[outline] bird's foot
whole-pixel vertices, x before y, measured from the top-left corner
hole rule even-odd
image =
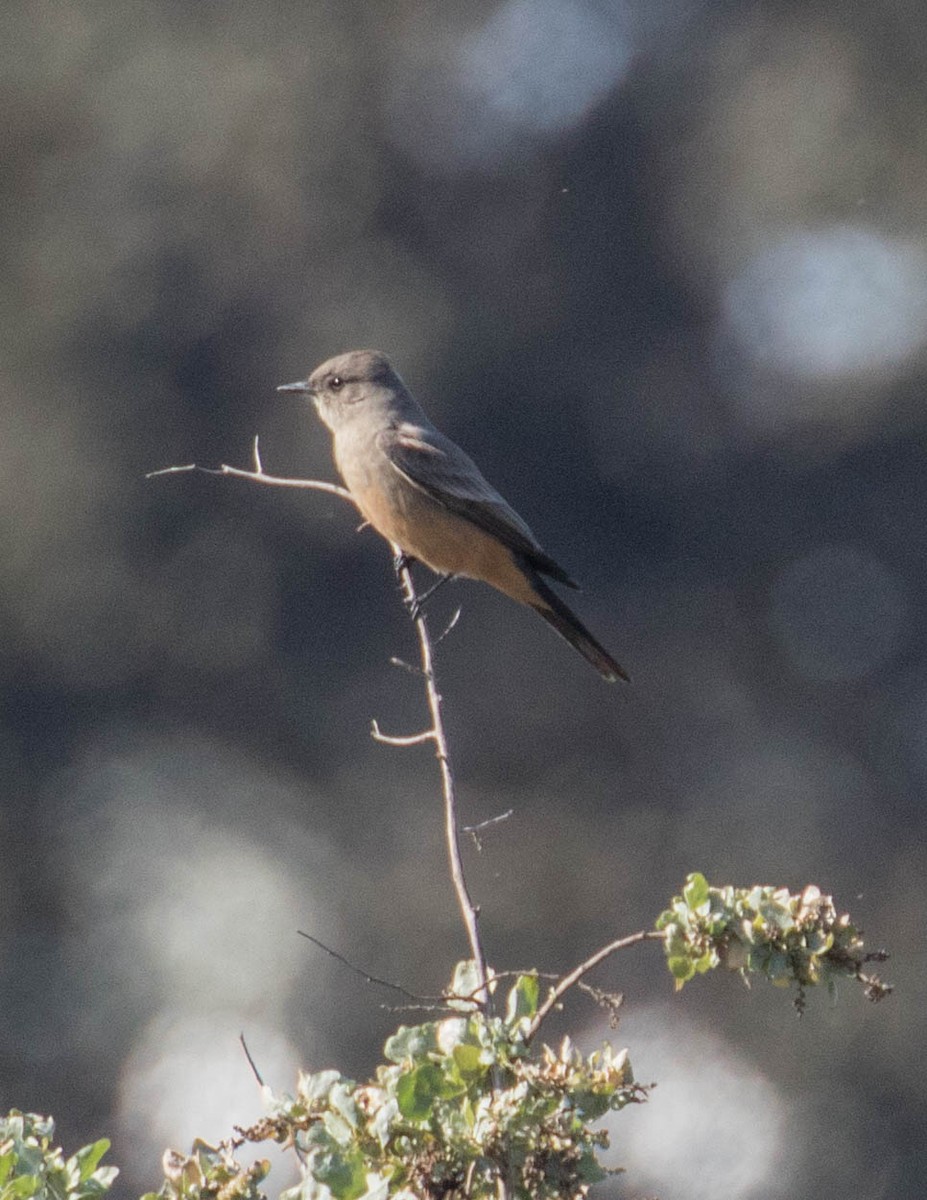
[[[403,570],[409,569],[417,560],[412,556],[403,551],[394,554],[393,561],[394,570],[398,576]]]

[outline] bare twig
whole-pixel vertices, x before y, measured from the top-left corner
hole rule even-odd
[[[463,832],[474,834],[483,830],[486,828],[505,821],[512,817],[514,809],[510,809],[494,817],[490,818],[471,826],[462,826]]]
[[[456,814],[456,795],[441,711],[441,698],[436,685],[433,660],[433,646],[423,614],[418,608],[418,600],[408,563],[401,555],[400,547],[393,547],[397,557],[397,571],[406,603],[414,613],[421,654],[421,662],[432,726],[428,731],[406,737],[383,735],[374,721],[371,732],[377,741],[394,746],[406,747],[433,741],[441,775],[445,815],[445,831],[452,880],[477,972],[479,1002],[487,1012],[492,1011],[486,964],[478,927],[478,911],[469,894],[462,865]],[[279,477],[266,474],[260,456],[257,436],[252,447],[253,470],[248,471],[222,463],[217,469],[202,468],[195,464],[170,467],[149,473],[147,478],[192,471],[241,478],[267,485],[315,490],[338,496],[356,507],[354,497],[343,487],[322,481]],[[442,637],[446,635],[457,621],[458,613],[452,619]],[[335,952],[323,946],[331,954],[341,959]]]
[[[512,817],[514,809],[510,809],[503,813],[472,826],[463,826],[462,831],[470,835],[478,852],[482,853],[482,842],[479,835],[485,829],[505,821]]]
[[[421,675],[421,669],[397,657],[394,656],[389,659],[390,664],[407,672],[414,675]]]
[[[435,639],[434,643],[435,647],[441,644],[448,635],[450,634],[457,624],[461,615],[462,609],[458,608],[454,613],[442,633]]]
[[[582,977],[604,960],[619,951],[648,940],[665,940],[664,932],[653,930],[642,930],[614,941],[601,948],[567,974],[562,976],[539,1007],[525,1034],[526,1043],[531,1040],[544,1020],[559,1003],[565,993],[578,983]]]
[[[619,1011],[624,1001],[624,994],[607,992],[581,980],[576,985],[578,990],[590,996],[597,1005],[607,1011],[609,1015],[609,1027],[617,1030],[619,1023]]]
[[[445,997],[424,996],[415,994],[402,986],[390,981],[375,976],[359,967],[341,954],[316,938],[301,930],[297,930],[298,934],[352,971],[366,982],[384,987],[396,992],[417,1003],[438,1004],[445,1002]]]
[[[264,1087],[265,1083],[258,1069],[245,1040],[244,1034],[241,1033],[239,1039],[245,1055],[254,1076],[260,1087]]]
[[[264,472],[259,450],[258,438],[255,437],[252,449],[254,469],[249,471],[223,463],[217,468],[206,468],[194,463],[169,467],[147,473],[145,478],[149,479],[171,474],[191,472],[240,478],[267,485],[314,490],[334,495],[346,500],[356,507],[354,499],[350,492],[339,485],[324,481],[274,476]]]
[[[376,742],[399,747],[406,747],[418,745],[434,740],[435,734],[433,729],[429,729],[414,735],[398,736],[387,735],[382,733],[375,718],[371,723],[371,735]]]
[[[419,640],[422,666],[432,726],[429,734],[433,741],[441,775],[445,814],[445,835],[452,880],[477,972],[480,1002],[487,1012],[491,1012],[492,1004],[485,957],[479,930],[479,911],[472,901],[467,885],[462,862],[456,812],[456,793],[441,710],[442,698],[437,687],[433,658],[433,648],[424,613],[416,607],[417,597],[409,566],[400,556],[400,548],[394,547],[398,572],[405,601],[412,611],[416,611],[415,622]]]

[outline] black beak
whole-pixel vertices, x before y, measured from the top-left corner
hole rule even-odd
[[[312,389],[308,381],[300,381],[278,386],[275,391],[279,392],[294,393],[302,394],[311,393]]]

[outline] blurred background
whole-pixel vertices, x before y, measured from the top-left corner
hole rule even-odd
[[[335,498],[190,473],[145,480],[145,472],[178,463],[246,465],[257,433],[268,472],[333,479],[328,436],[302,402],[273,392],[332,354],[364,345],[385,349],[434,420],[462,444],[585,590],[576,608],[635,679],[610,689],[534,616],[477,584],[457,583],[434,598],[432,627],[464,609],[438,660],[465,823],[515,810],[467,859],[491,960],[498,966],[565,970],[606,940],[649,924],[692,869],[717,882],[819,884],[893,955],[894,998],[875,1008],[849,985],[796,1018],[787,993],[711,976],[674,995],[657,947],[643,947],[600,968],[594,982],[627,993],[620,1031],[641,1080],[660,1080],[650,1103],[615,1120],[612,1161],[629,1169],[610,1190],[621,1197],[922,1197],[927,1186],[923,895],[927,716],[925,377],[927,373],[927,11],[913,0],[847,6],[834,0],[535,0],[134,3],[7,0],[2,9],[1,560],[0,1105],[54,1113],[66,1148],[110,1134],[123,1197],[157,1183],[162,1148],[220,1136],[261,1112],[239,1031],[271,1086],[291,1088],[299,1066],[367,1075],[396,1016],[392,1002],[296,935],[303,928],[366,969],[422,992],[439,989],[466,948],[445,868],[436,768],[428,750],[376,746],[368,727],[414,733],[427,719],[419,681],[389,663],[416,651],[383,545]],[[577,997],[562,1023],[591,1043],[609,1035],[605,1017]]]

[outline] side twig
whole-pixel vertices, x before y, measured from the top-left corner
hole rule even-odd
[[[642,930],[635,933],[616,940],[602,947],[567,974],[561,977],[540,1006],[525,1032],[525,1041],[530,1042],[545,1019],[558,1004],[567,991],[577,984],[587,973],[604,960],[619,951],[648,940],[665,940],[665,935],[662,931],[650,930]]]
[[[338,485],[324,481],[285,477],[270,475],[264,472],[259,450],[259,441],[256,435],[252,448],[252,459],[254,466],[252,470],[246,470],[223,463],[217,468],[202,467],[194,463],[168,467],[147,473],[145,478],[150,479],[167,475],[192,472],[220,476],[231,476],[269,485],[320,491],[337,496],[357,507],[353,497],[348,490]]]

